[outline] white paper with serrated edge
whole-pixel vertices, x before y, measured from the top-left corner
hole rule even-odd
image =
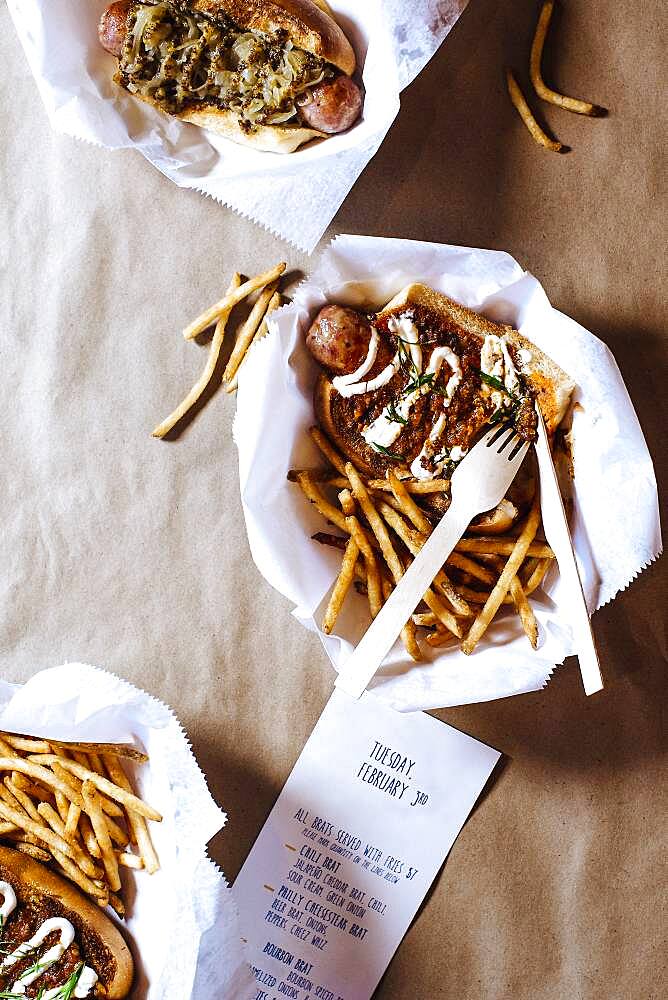
[[[340,236],[324,251],[312,276],[299,286],[292,303],[273,314],[269,321],[270,335],[255,346],[240,372],[235,438],[239,451],[241,495],[252,555],[263,576],[295,605],[295,617],[319,636],[334,667],[340,669],[369,623],[366,599],[350,593],[332,636],[317,629],[342,559],[339,552],[313,542],[313,532],[332,529],[285,476],[290,468],[321,467],[322,459],[306,432],[314,421],[312,391],[318,368],[304,346],[304,333],[317,310],[328,300],[378,309],[408,282],[421,281],[498,321],[512,324],[557,362],[577,382],[573,410],[574,508],[570,526],[590,611],[608,602],[662,551],[657,492],[652,463],[628,393],[609,349],[588,331],[552,307],[540,284],[506,253],[435,244],[368,237]],[[431,650],[423,643],[424,661],[413,664],[398,641],[374,679],[373,691],[399,710],[427,709],[488,700],[541,689],[556,666],[575,651],[568,623],[569,597],[554,566],[532,601],[540,631],[540,649],[532,651],[514,614],[496,619],[471,657],[457,649]]]
[[[127,918],[122,922],[135,959],[134,1000],[163,1000],[167,997],[219,1000],[244,995],[251,977],[242,948],[236,907],[224,876],[206,855],[206,844],[225,825],[226,815],[214,802],[185,733],[176,716],[164,703],[106,671],[85,664],[71,663],[37,672],[23,687],[0,681],[0,730],[62,740],[86,742],[138,742],[151,758],[148,764],[125,765],[140,796],[164,815],[162,823],[150,823],[151,835],[162,866],[156,874],[121,871],[127,889]]]
[[[133,147],[178,186],[203,192],[307,252],[312,251],[347,194],[380,145],[399,111],[399,91],[417,75],[445,38],[469,0],[414,0],[409,9],[397,0],[337,0],[330,5],[354,47],[365,92],[364,109],[360,121],[346,133],[336,135],[287,155],[256,151],[170,117],[136,99],[112,82],[117,60],[102,49],[97,37],[97,23],[109,0],[8,0],[8,6],[53,129],[110,149]]]

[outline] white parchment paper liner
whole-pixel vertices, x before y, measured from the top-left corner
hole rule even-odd
[[[226,880],[206,854],[206,843],[222,828],[227,818],[211,796],[184,731],[173,712],[160,701],[111,674],[89,665],[71,663],[37,672],[23,687],[0,681],[0,729],[56,739],[113,742],[137,739],[150,756],[150,763],[137,767],[134,780],[141,795],[164,815],[161,824],[151,824],[151,832],[162,867],[156,874],[124,873],[128,914],[123,924],[136,962],[136,979],[131,996],[136,1000],[163,1000],[167,997],[202,1000],[219,1000],[248,994],[252,980],[242,952],[237,912]]]
[[[506,253],[391,239],[340,236],[324,252],[312,276],[299,287],[292,304],[275,313],[270,323],[272,334],[256,345],[241,370],[234,435],[239,451],[241,493],[251,551],[259,569],[267,581],[296,605],[294,613],[307,628],[317,631],[334,666],[339,669],[368,624],[365,601],[352,595],[346,602],[334,635],[326,636],[316,628],[340,564],[340,554],[312,541],[311,534],[324,528],[323,520],[286,476],[290,467],[318,467],[323,463],[306,433],[313,421],[312,390],[317,369],[303,344],[310,317],[328,300],[355,305],[384,305],[403,285],[419,279],[493,319],[512,324],[562,366],[577,383],[573,409],[574,510],[571,525],[589,608],[593,611],[613,598],[661,551],[657,490],[652,463],[634,410],[616,364],[608,348],[596,337],[551,306],[540,284]],[[532,651],[514,615],[495,621],[472,657],[457,650],[425,651],[426,661],[415,665],[397,642],[374,682],[374,692],[401,710],[426,709],[493,699],[542,688],[556,665],[574,651],[568,620],[569,598],[554,566],[533,603],[540,628],[540,649]]]
[[[337,0],[331,6],[355,48],[365,92],[364,115],[350,131],[287,155],[256,152],[196,127],[178,122],[137,100],[111,82],[116,60],[100,47],[97,37],[97,19],[109,0],[8,0],[9,9],[54,130],[112,149],[134,147],[177,185],[205,193],[309,253],[316,245],[355,181],[377,150],[399,110],[399,93],[417,74],[440,46],[468,0],[415,0],[408,6],[397,0]]]

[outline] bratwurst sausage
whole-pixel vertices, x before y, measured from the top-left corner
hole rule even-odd
[[[345,131],[353,125],[359,117],[362,105],[362,98],[359,86],[349,76],[339,75],[332,80],[320,83],[310,90],[310,99],[299,106],[299,114],[305,124],[326,133],[336,133]]]
[[[313,357],[324,367],[334,374],[344,374],[353,372],[358,368],[367,356],[371,334],[371,326],[366,317],[353,309],[335,305],[326,305],[317,315],[306,336],[306,344]]]
[[[127,18],[131,5],[131,0],[117,0],[106,9],[101,16],[98,26],[98,34],[101,45],[111,54],[120,58],[127,30]]]

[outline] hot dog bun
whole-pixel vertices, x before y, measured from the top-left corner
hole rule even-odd
[[[415,283],[404,288],[384,307],[379,316],[394,312],[412,305],[422,305],[443,318],[451,318],[457,326],[482,338],[491,334],[503,337],[518,349],[526,352],[526,359],[521,371],[531,384],[549,433],[553,433],[564,418],[575,384],[569,376],[548,356],[511,326],[497,323],[423,284]]]
[[[346,36],[335,20],[312,0],[194,0],[188,5],[194,10],[214,16],[224,13],[243,29],[265,32],[285,30],[295,46],[311,53],[336,67],[349,77],[354,72],[356,64],[355,54]]]
[[[376,315],[377,322],[389,315],[396,315],[413,306],[422,307],[447,323],[450,329],[479,338],[481,344],[488,335],[501,337],[523,354],[522,373],[532,388],[549,432],[555,431],[565,415],[575,385],[568,375],[548,356],[511,326],[498,324],[425,285],[416,283],[406,286]],[[349,412],[342,407],[341,397],[332,383],[330,375],[323,371],[318,375],[314,392],[314,407],[317,419],[328,436],[339,450],[369,475],[383,475],[387,468],[397,468],[396,463],[371,449],[361,437],[358,428],[349,419]],[[425,427],[424,434],[425,439],[430,428]],[[347,370],[355,370],[354,362]]]
[[[355,53],[349,41],[330,13],[313,0],[191,0],[188,9],[213,17],[224,15],[244,30],[263,32],[285,31],[295,47],[311,53],[333,66],[346,76],[351,76],[356,66]],[[179,112],[169,112],[172,116],[257,150],[289,154],[315,138],[325,138],[328,132],[340,129],[321,130],[299,122],[271,125],[256,125],[251,131],[242,127],[235,112],[210,105]],[[165,113],[165,108],[150,96],[136,92],[135,97]],[[113,77],[116,83],[124,85],[119,72]]]
[[[96,972],[107,1000],[124,1000],[128,995],[132,985],[134,970],[132,957],[128,947],[119,931],[99,907],[80,892],[74,885],[23,853],[1,846],[0,851],[0,879],[9,883],[15,891],[19,907],[38,903],[46,897],[55,913],[70,921],[76,932],[75,940],[79,948],[82,960]],[[6,932],[11,933],[11,918]]]

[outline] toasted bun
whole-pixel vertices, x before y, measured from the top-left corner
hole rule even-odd
[[[261,151],[281,153],[289,153],[315,138],[325,138],[326,134],[317,130],[296,125],[256,126],[252,132],[248,133],[243,130],[235,113],[210,107],[177,114],[169,113],[171,117],[175,117],[182,121],[198,126],[236,142]],[[132,94],[133,98],[141,100],[165,114],[165,109],[157,102],[141,94]],[[117,74],[114,79],[116,83],[122,84]]]
[[[394,297],[380,312],[380,316],[414,305],[422,305],[438,315],[452,319],[463,329],[482,337],[489,335],[501,336],[518,349],[526,351],[530,358],[522,367],[521,372],[529,381],[536,394],[536,398],[549,433],[554,432],[565,416],[575,384],[563,370],[537,347],[511,326],[496,323],[423,284],[416,283],[407,286]]]
[[[482,338],[488,335],[503,336],[512,345],[527,352],[530,358],[522,367],[522,374],[527,378],[535,392],[537,401],[549,432],[555,431],[565,415],[575,384],[564,371],[538,348],[510,326],[498,324],[424,285],[415,283],[405,287],[378,313],[380,317],[417,305],[425,307],[434,313],[455,322],[461,329]],[[384,457],[372,453],[370,449],[360,447],[360,435],[343,420],[337,417],[337,399],[340,399],[327,374],[321,372],[317,379],[314,394],[314,406],[316,417],[326,433],[343,454],[353,458],[357,466],[368,474],[382,475],[388,463]],[[499,524],[505,524],[500,510],[496,515]]]
[[[192,0],[190,8],[213,16],[226,14],[241,28],[266,32],[278,30],[286,30],[294,45],[330,63],[349,76],[354,72],[356,64],[355,53],[349,41],[329,12],[312,0]],[[316,138],[327,138],[326,133],[297,124],[258,126],[248,132],[241,128],[237,115],[233,112],[211,107],[170,115],[188,123],[196,125],[238,143],[264,152],[290,153]],[[150,98],[135,93],[134,95],[162,112],[167,113],[159,103]],[[122,83],[117,73],[114,82]]]
[[[133,962],[129,949],[119,931],[99,907],[85,896],[72,884],[41,864],[26,855],[0,845],[0,878],[10,883],[16,893],[19,903],[25,903],[32,897],[51,897],[62,912],[62,916],[69,920],[75,928],[77,941],[84,961],[95,970],[104,989],[107,1000],[123,1000],[128,996],[133,980]]]
[[[191,8],[213,16],[224,13],[243,29],[265,32],[285,30],[295,46],[311,53],[336,67],[348,76],[353,74],[356,64],[354,51],[343,31],[332,17],[312,0],[191,0]]]

